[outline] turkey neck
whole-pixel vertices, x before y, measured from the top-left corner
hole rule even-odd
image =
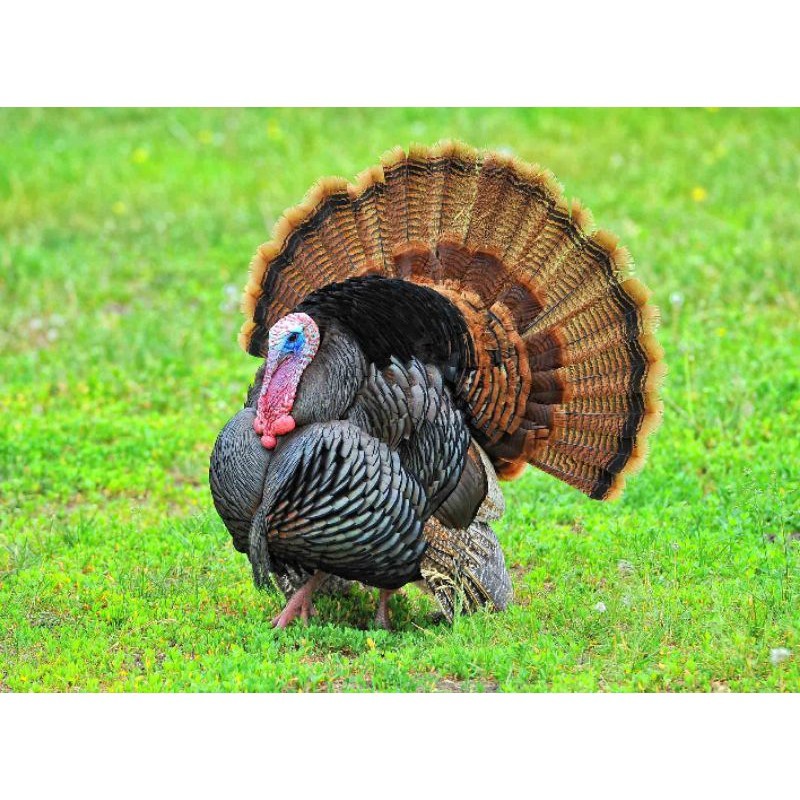
[[[352,335],[337,323],[328,323],[323,332],[320,347],[313,360],[305,370],[300,381],[292,410],[292,414],[298,426],[344,418],[367,374],[366,362],[362,352]]]
[[[291,412],[300,379],[305,365],[301,363],[301,359],[290,357],[279,363],[270,376],[268,382],[262,386],[262,390],[258,403],[258,419],[265,432],[275,432],[276,424],[280,419],[288,416]]]

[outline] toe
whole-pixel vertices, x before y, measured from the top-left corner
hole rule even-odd
[[[271,624],[273,628],[281,629],[285,629],[288,625],[294,618],[294,615],[288,614],[284,611],[273,619]]]

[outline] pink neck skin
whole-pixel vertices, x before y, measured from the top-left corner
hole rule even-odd
[[[265,448],[272,449],[276,446],[277,441],[276,437],[291,432],[296,426],[294,418],[290,415],[300,378],[306,365],[301,357],[289,356],[276,367],[270,368],[269,358],[257,407],[257,415],[254,421],[254,431],[261,436],[261,441]]]
[[[273,449],[276,445],[278,436],[291,432],[297,425],[291,413],[301,375],[316,354],[320,341],[319,329],[312,318],[301,312],[295,312],[282,318],[271,327],[269,334],[269,346],[261,390],[257,406],[257,414],[252,426],[266,449]],[[298,338],[297,334],[302,334],[302,338]]]

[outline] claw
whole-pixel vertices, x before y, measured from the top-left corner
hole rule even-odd
[[[309,618],[317,613],[312,601],[313,592],[326,576],[323,572],[317,571],[308,582],[299,589],[289,600],[281,613],[272,619],[271,626],[280,629],[284,629],[293,621],[299,617],[303,624],[307,626]]]

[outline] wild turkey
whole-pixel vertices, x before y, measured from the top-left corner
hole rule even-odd
[[[264,586],[275,573],[290,600],[273,624],[281,627],[312,612],[311,596],[329,574],[381,588],[377,622],[388,625],[387,598],[403,584],[424,579],[450,619],[459,605],[467,611],[483,605],[505,608],[511,593],[501,549],[487,522],[503,511],[496,477],[514,479],[531,463],[596,499],[612,499],[622,492],[626,477],[645,462],[645,440],[662,415],[656,387],[663,371],[662,351],[653,335],[657,313],[643,284],[629,275],[629,256],[612,235],[594,230],[589,212],[576,202],[566,203],[552,173],[496,153],[480,153],[456,142],[394,151],[350,184],[337,178],[319,181],[303,204],[286,212],[253,260],[243,302],[246,319],[239,338],[246,352],[264,359],[245,406],[221,432],[212,455],[210,477],[215,504],[239,550],[249,555],[256,583]]]

